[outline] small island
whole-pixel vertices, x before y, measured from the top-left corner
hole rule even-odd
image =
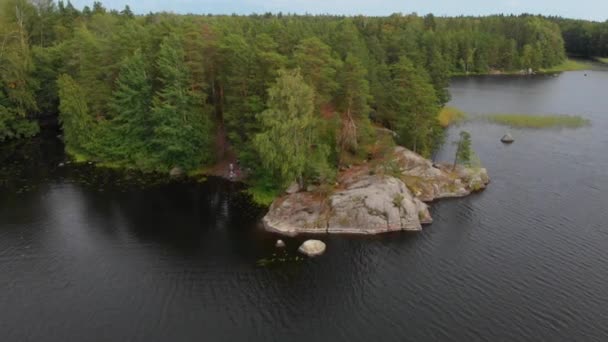
[[[292,236],[303,233],[310,234],[340,233],[351,234],[377,234],[395,231],[421,231],[422,225],[432,223],[432,218],[427,203],[441,198],[462,197],[484,189],[489,182],[487,169],[448,164],[434,164],[429,160],[403,147],[395,147],[394,152],[381,162],[375,163],[366,163],[343,170],[339,173],[337,186],[330,193],[324,193],[313,187],[302,192],[295,186],[273,203],[263,221],[266,230],[285,235]]]

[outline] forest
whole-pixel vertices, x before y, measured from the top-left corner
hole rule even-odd
[[[387,144],[395,142],[428,157],[439,144],[442,144],[444,132],[436,115],[450,98],[447,88],[451,75],[548,68],[562,63],[567,58],[560,26],[566,24],[537,16],[441,17],[396,14],[387,17],[308,16],[309,15],[263,14],[264,15],[177,15],[168,13],[134,14],[127,5],[122,11],[108,10],[99,2],[78,10],[69,2],[47,0],[4,0],[0,9],[0,140],[34,136],[39,131],[38,118],[58,116],[67,153],[78,161],[92,161],[107,166],[165,173],[175,167],[194,173],[225,158],[226,153],[233,150],[252,187],[272,195],[294,181],[331,183],[339,167],[367,159],[380,151],[379,140]],[[388,143],[377,132],[394,131]]]
[[[570,55],[591,58],[608,56],[608,21],[604,22],[596,22],[581,20],[558,18],[550,18],[560,26],[565,44],[565,48]]]

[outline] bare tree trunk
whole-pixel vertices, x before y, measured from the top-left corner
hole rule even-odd
[[[352,115],[351,108],[352,99],[350,100],[349,106],[345,114],[345,119],[343,120],[343,124],[341,138],[341,146],[343,150],[347,148],[351,150],[355,150],[358,148],[357,133],[357,128],[356,123]]]

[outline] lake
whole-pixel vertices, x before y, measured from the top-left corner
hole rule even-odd
[[[68,165],[56,132],[48,132],[26,144],[6,144],[0,150],[0,340],[5,341],[330,341],[608,341],[608,142],[608,71],[567,72],[558,76],[457,78],[451,83],[452,104],[469,113],[472,120],[450,129],[445,147],[435,155],[437,160],[453,160],[454,141],[462,129],[471,132],[474,148],[493,180],[486,191],[463,199],[445,200],[432,204],[433,223],[420,233],[396,233],[371,237],[323,236],[329,250],[317,259],[303,258],[295,251],[303,238],[288,239],[285,252],[274,248],[277,237],[262,231],[258,223],[265,211],[250,204],[239,185],[213,178],[202,184],[189,182],[165,183],[135,174],[121,174],[89,165]],[[504,112],[513,113],[581,115],[591,121],[591,126],[575,129],[511,129],[476,119],[484,114]],[[507,131],[516,138],[513,145],[502,145],[498,139]]]

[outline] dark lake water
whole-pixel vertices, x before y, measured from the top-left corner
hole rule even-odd
[[[608,71],[568,72],[559,76],[458,78],[452,82],[453,104],[475,116],[499,112],[578,114],[591,120],[591,126],[578,129],[550,130],[510,129],[476,120],[451,129],[450,138],[437,158],[451,161],[455,137],[461,129],[472,133],[474,147],[493,180],[487,191],[464,199],[440,201],[431,207],[436,222],[418,234],[398,233],[374,237],[323,236],[329,249],[320,259],[299,259],[296,250],[301,239],[287,239],[287,252],[278,252],[273,245],[277,237],[259,230],[258,222],[264,211],[251,205],[238,186],[214,178],[203,184],[183,183],[165,184],[84,166],[57,166],[65,160],[60,142],[51,134],[19,146],[4,146],[0,150],[0,341],[399,341],[608,341]],[[498,139],[509,130],[517,141],[510,146],[501,145]],[[278,258],[286,260],[260,267],[258,260]]]

